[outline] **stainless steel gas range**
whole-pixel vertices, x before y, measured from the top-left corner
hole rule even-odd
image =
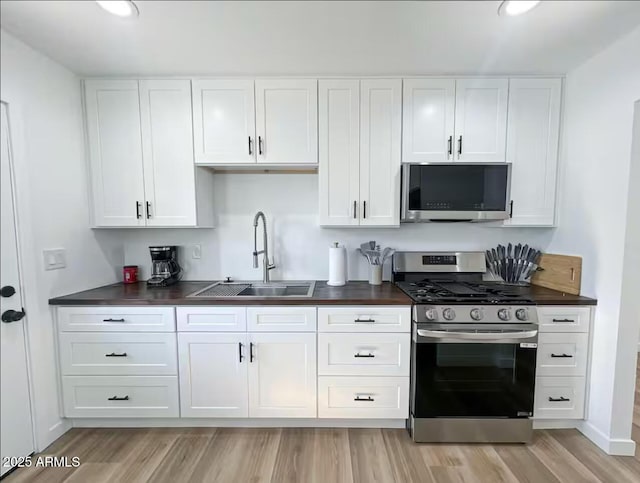
[[[531,438],[538,329],[536,307],[523,288],[482,280],[487,268],[483,252],[397,252],[393,260],[393,275],[395,283],[413,299],[410,414],[407,426],[415,442],[529,442]]]

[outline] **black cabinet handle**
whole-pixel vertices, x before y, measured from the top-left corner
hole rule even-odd
[[[111,352],[113,353],[105,354],[105,357],[127,357],[127,353],[125,352],[121,353],[117,353]]]
[[[261,136],[258,136],[258,154],[261,155],[263,154],[263,141]]]
[[[554,353],[550,354],[551,359],[552,358],[572,358],[574,357],[573,355],[562,353],[564,354],[555,354]]]
[[[243,344],[241,343],[238,344],[239,348],[239,362],[242,363],[244,359],[243,352],[242,353]]]
[[[375,319],[367,318],[369,319],[361,319],[359,318],[354,320],[355,323],[374,323],[375,321]]]
[[[357,353],[353,355],[355,356],[353,357],[358,358],[374,358],[375,356],[375,355],[371,353],[367,354],[363,354]]]
[[[356,219],[357,217],[357,201],[354,201],[353,204],[353,218]]]
[[[366,206],[367,202],[365,200],[363,203],[363,218],[366,219]]]
[[[557,323],[573,323],[576,321],[573,319],[554,319],[556,318],[552,319],[552,322]]]
[[[254,355],[253,350],[254,344],[252,343],[250,343],[250,362],[253,362],[254,360]]]
[[[372,402],[375,400],[370,396],[365,397],[367,398],[361,398],[360,396],[356,396],[358,397],[354,398],[354,401],[363,401]]]
[[[252,141],[251,136],[248,136],[248,151],[249,155],[253,154],[252,151]]]
[[[23,308],[21,311],[18,311],[10,309],[2,313],[1,318],[2,322],[7,323],[17,322],[21,320],[21,319],[25,317],[26,313]]]
[[[110,318],[106,318],[108,319],[103,319],[103,322],[125,322],[125,319],[123,318],[118,319]]]
[[[510,202],[510,210],[509,217],[512,218],[513,218],[513,210],[514,202],[512,199]]]
[[[571,400],[569,398],[561,397],[557,398],[549,397],[548,400],[550,402],[567,402]]]
[[[448,157],[450,157],[453,153],[453,136],[449,136],[448,141]]]
[[[128,401],[130,396],[126,395],[123,397],[114,396],[107,399],[110,401]]]
[[[136,202],[136,218],[139,219],[140,219],[142,215],[141,214],[140,209],[141,211],[141,203],[137,201]]]
[[[4,298],[7,298],[13,296],[16,292],[14,287],[9,285],[7,286],[3,286],[0,290],[0,296]]]
[[[147,201],[146,204],[146,217],[147,219],[151,218],[151,203]]]
[[[458,141],[458,158],[462,153],[462,135],[460,135]]]

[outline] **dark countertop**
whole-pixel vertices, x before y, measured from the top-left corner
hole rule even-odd
[[[68,295],[49,299],[49,305],[324,305],[328,304],[343,305],[410,305],[412,300],[399,289],[389,282],[385,282],[380,286],[371,286],[365,281],[352,281],[341,287],[329,287],[325,281],[316,281],[313,297],[288,298],[271,297],[243,297],[187,298],[188,295],[214,282],[210,281],[184,281],[170,287],[150,288],[144,282],[128,285],[118,283]],[[596,305],[597,301],[591,298],[573,295],[537,286],[518,288],[519,292],[534,299],[537,305]]]
[[[188,295],[213,283],[212,281],[183,281],[169,287],[148,288],[145,282],[127,285],[118,283],[68,295],[49,299],[49,305],[143,305],[287,305],[411,305],[411,299],[388,281],[379,286],[371,286],[365,281],[352,281],[341,287],[332,287],[327,285],[326,281],[316,281],[313,297],[249,297],[187,298]]]

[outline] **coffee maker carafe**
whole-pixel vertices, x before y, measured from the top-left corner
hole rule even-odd
[[[149,248],[152,261],[152,271],[151,276],[146,283],[152,286],[167,286],[179,282],[182,270],[177,261],[177,246],[154,246]]]

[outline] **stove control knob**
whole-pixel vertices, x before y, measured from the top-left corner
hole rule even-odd
[[[478,321],[482,320],[483,316],[481,309],[477,308],[475,308],[470,311],[470,316],[473,320]]]
[[[498,310],[497,314],[500,320],[505,321],[507,321],[511,319],[511,314],[510,310],[506,309],[502,309]]]
[[[517,309],[515,313],[517,319],[521,321],[525,321],[528,320],[528,313],[527,309],[523,308],[519,308],[521,309]]]
[[[443,310],[443,316],[446,320],[450,321],[455,319],[456,315],[455,311],[451,308],[447,308]]]
[[[433,321],[437,320],[437,316],[438,314],[436,309],[430,308],[432,309],[427,309],[425,313],[425,318],[429,321]]]

